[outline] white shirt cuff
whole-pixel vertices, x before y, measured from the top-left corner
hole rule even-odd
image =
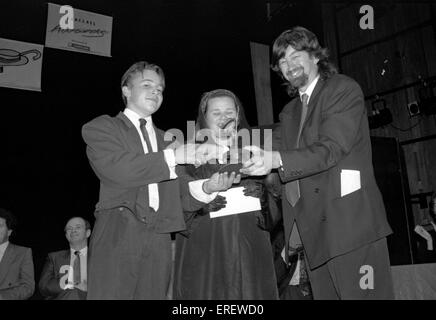
[[[69,282],[61,289],[65,290],[70,289],[74,289],[74,284],[70,282]]]
[[[216,195],[217,196],[218,192],[213,192],[212,194],[208,194],[203,191],[203,183],[209,179],[199,179],[201,180],[197,180],[189,182],[189,189],[192,196],[197,200],[201,202],[208,203],[215,199]]]
[[[164,150],[163,150],[166,163],[167,163],[170,173],[170,179],[174,179],[178,177],[177,176],[175,169],[176,165],[174,150],[172,149],[166,149]]]

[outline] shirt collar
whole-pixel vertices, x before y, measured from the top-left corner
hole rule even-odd
[[[80,250],[79,251],[81,256],[86,255],[88,250],[88,247],[87,246],[85,247]],[[74,254],[76,250],[75,250],[72,248],[70,248],[71,253]]]
[[[139,119],[143,118],[144,119],[147,121],[146,127],[149,128],[153,127],[152,126],[152,117],[150,116],[146,117],[142,117],[139,115],[134,111],[128,108],[125,108],[124,112],[123,112],[127,117],[135,126],[139,128],[140,124]]]
[[[9,241],[6,241],[6,242],[0,245],[0,252],[5,251],[9,243]]]
[[[300,100],[301,100],[303,94],[307,94],[308,96],[307,104],[308,103],[309,103],[311,95],[312,94],[315,87],[319,79],[320,75],[318,74],[316,78],[310,84],[304,92],[300,91],[299,90]]]

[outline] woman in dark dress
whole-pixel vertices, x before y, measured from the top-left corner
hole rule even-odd
[[[225,206],[226,200],[219,194],[216,199],[201,210],[194,213],[186,213],[187,231],[176,235],[176,249],[174,287],[174,299],[214,299],[218,300],[241,299],[278,299],[275,271],[269,232],[265,230],[265,219],[261,211],[243,213],[211,218],[209,213]],[[218,144],[229,146],[237,140],[237,130],[248,127],[242,107],[237,97],[228,90],[218,89],[204,94],[200,103],[197,121],[197,129],[210,129],[212,139]],[[240,184],[233,187],[244,186],[244,194],[264,199],[265,194],[261,181],[250,178],[243,178]],[[221,164],[207,164],[197,168],[190,166],[186,171],[197,179],[206,178],[218,170]],[[222,129],[230,120],[231,124]]]

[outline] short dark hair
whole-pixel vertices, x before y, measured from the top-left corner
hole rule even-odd
[[[152,70],[156,72],[162,79],[162,83],[164,88],[165,86],[165,77],[162,68],[155,64],[149,63],[145,61],[140,61],[135,63],[131,66],[129,68],[123,75],[121,79],[121,91],[124,86],[128,86],[130,83],[131,79],[135,74],[140,73],[141,73],[146,70]],[[127,107],[127,100],[122,91],[122,98],[124,102],[124,103]]]
[[[80,216],[72,216],[74,217],[69,218],[66,223],[64,229],[65,232],[66,230],[66,226],[70,220],[74,219],[75,218],[80,218],[80,219],[84,220],[85,224],[85,229],[87,230],[91,230],[91,225],[89,221],[84,218]]]
[[[1,218],[5,219],[6,225],[9,230],[15,230],[17,226],[17,220],[15,216],[9,211],[3,208],[0,208],[0,218]]]
[[[320,78],[324,80],[330,77],[334,74],[338,73],[337,68],[329,60],[329,54],[328,49],[321,47],[315,34],[306,28],[300,26],[296,26],[283,32],[276,39],[273,44],[272,64],[271,68],[281,76],[282,76],[278,63],[280,59],[284,57],[287,48],[290,46],[297,51],[306,51],[311,56],[320,60],[317,62]],[[294,95],[298,89],[293,87],[288,83],[288,92],[290,95]]]

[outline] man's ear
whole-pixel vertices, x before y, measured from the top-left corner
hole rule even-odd
[[[89,238],[91,234],[91,230],[89,229],[87,230],[86,231],[86,238]]]
[[[127,100],[131,95],[131,91],[129,87],[127,86],[123,86],[122,88],[122,92],[123,94],[126,98]]]
[[[14,230],[8,230],[8,239],[10,237],[13,231]]]

